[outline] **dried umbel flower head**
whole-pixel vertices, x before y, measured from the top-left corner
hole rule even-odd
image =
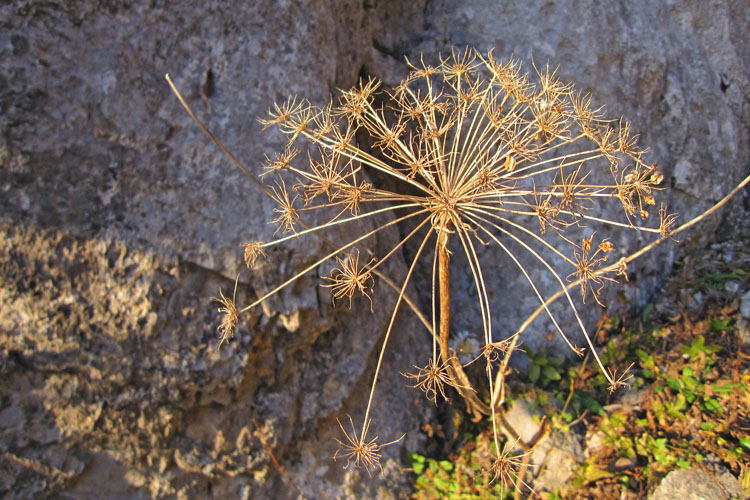
[[[370,474],[373,469],[378,468],[382,471],[382,467],[380,463],[381,454],[380,452],[383,447],[393,444],[401,440],[404,436],[385,444],[377,444],[378,437],[377,436],[368,440],[367,435],[371,422],[370,420],[366,420],[361,433],[357,433],[351,416],[347,415],[352,430],[350,434],[337,419],[339,426],[345,437],[345,441],[336,440],[340,447],[334,455],[332,459],[336,460],[339,458],[346,459],[346,463],[343,468],[348,468],[353,461],[354,465],[365,469]]]
[[[437,396],[438,392],[447,402],[449,399],[445,393],[445,389],[450,386],[457,388],[455,379],[450,373],[449,360],[441,363],[435,361],[435,357],[431,357],[428,361],[427,365],[423,367],[415,366],[417,373],[403,373],[401,374],[417,382],[413,387],[418,388],[423,391],[428,399],[437,402]]]
[[[520,455],[511,455],[510,448],[499,454],[492,464],[490,469],[492,473],[493,478],[490,484],[497,482],[501,484],[503,491],[512,489],[519,492],[523,492],[524,488],[534,492],[532,488],[523,480],[519,472],[525,465],[524,459],[534,451],[530,450]]]
[[[239,274],[236,280],[232,299],[226,298],[220,289],[220,297],[211,299],[218,302],[223,306],[218,308],[218,312],[222,314],[222,319],[218,329],[220,339],[219,346],[220,346],[234,336],[234,330],[236,327],[238,320],[238,312],[235,305],[237,288],[239,278]]]
[[[255,241],[253,242],[248,242],[243,245],[244,251],[244,259],[245,263],[248,268],[252,268],[255,264],[259,256],[265,256],[262,246],[262,242]]]
[[[264,128],[277,128],[288,140],[281,153],[267,157],[263,173],[264,189],[275,202],[276,240],[245,246],[245,259],[249,265],[265,250],[293,239],[318,235],[332,250],[239,311],[222,294],[222,339],[232,331],[238,313],[245,312],[330,259],[338,266],[323,282],[335,300],[361,294],[377,305],[376,279],[394,289],[397,297],[375,370],[360,435],[346,436],[344,456],[369,470],[378,464],[380,446],[365,439],[374,393],[397,311],[404,301],[414,308],[432,336],[430,363],[411,376],[430,398],[452,386],[476,413],[495,414],[502,389],[505,365],[528,321],[511,333],[494,327],[490,299],[484,277],[481,246],[491,247],[523,276],[562,340],[576,353],[584,352],[570,341],[546,303],[550,292],[539,289],[527,267],[533,261],[557,284],[599,366],[611,384],[618,384],[600,362],[568,289],[577,284],[584,299],[590,289],[598,303],[603,286],[626,268],[624,259],[607,260],[616,248],[607,240],[581,236],[609,226],[662,236],[668,234],[675,217],[660,210],[658,227],[647,225],[663,177],[654,165],[647,163],[626,121],[605,119],[601,109],[592,107],[590,97],[577,92],[548,67],[535,68],[531,77],[522,72],[518,60],[499,61],[492,56],[468,49],[443,58],[435,65],[408,62],[412,72],[389,92],[375,78],[365,79],[322,108],[295,98],[272,106],[262,122]],[[450,263],[465,258],[474,282],[484,347],[479,357],[485,361],[490,402],[481,400],[450,347]],[[432,262],[432,322],[425,319],[405,293],[418,262]],[[388,229],[407,220],[402,238],[364,264],[358,250]],[[394,280],[384,276],[382,267],[409,241],[413,257],[404,276]],[[337,241],[329,229],[345,225],[348,241]],[[354,138],[368,135],[371,148],[360,147]],[[381,186],[372,183],[375,177],[391,179]],[[306,162],[298,151],[308,151]],[[315,223],[307,216],[316,213]]]
[[[373,291],[372,286],[373,282],[372,273],[368,268],[374,263],[376,259],[372,259],[366,266],[360,266],[359,260],[360,256],[359,251],[355,249],[355,251],[346,255],[344,259],[337,256],[338,267],[333,270],[330,276],[323,278],[330,282],[322,285],[322,286],[330,288],[333,301],[345,297],[349,298],[349,307],[351,310],[353,297],[356,291],[369,299],[372,311],[372,300],[370,295]]]
[[[604,280],[615,282],[614,278],[604,275],[598,273],[598,271],[608,259],[608,254],[614,251],[614,246],[610,241],[604,240],[597,246],[595,251],[591,253],[592,236],[583,239],[580,247],[580,251],[574,250],[574,256],[576,263],[576,270],[568,276],[569,281],[571,277],[581,282],[580,286],[582,299],[585,303],[586,294],[589,286],[591,286],[591,292],[598,304],[603,306],[599,298],[599,295],[604,286]]]

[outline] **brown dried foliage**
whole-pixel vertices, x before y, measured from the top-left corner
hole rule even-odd
[[[438,64],[410,63],[411,73],[388,93],[377,79],[364,80],[323,108],[295,98],[271,107],[262,125],[278,129],[289,140],[282,153],[267,160],[263,174],[277,177],[266,189],[276,203],[276,233],[292,233],[272,241],[245,246],[245,259],[250,266],[264,249],[345,223],[353,237],[239,311],[222,295],[222,342],[232,335],[238,314],[253,307],[328,260],[334,259],[338,266],[322,285],[330,289],[333,301],[361,294],[375,307],[375,279],[382,265],[411,239],[418,248],[407,274],[401,280],[393,316],[404,298],[416,262],[432,260],[435,270],[440,252],[449,252],[449,240],[468,262],[476,287],[491,400],[489,405],[479,402],[461,367],[439,337],[434,320],[432,327],[432,356],[427,366],[408,376],[433,399],[451,385],[476,408],[494,415],[498,391],[505,373],[494,368],[502,351],[504,360],[511,355],[518,335],[529,325],[525,323],[516,332],[496,331],[482,269],[479,246],[492,245],[523,275],[560,336],[575,352],[583,352],[570,342],[545,302],[547,298],[527,267],[535,263],[558,284],[590,349],[592,345],[563,276],[580,283],[583,298],[590,289],[598,303],[606,281],[615,281],[615,268],[601,266],[615,249],[606,239],[592,250],[594,228],[612,226],[629,228],[658,237],[668,235],[676,217],[660,209],[658,227],[645,225],[663,176],[645,160],[627,121],[603,119],[601,108],[593,108],[589,96],[578,93],[547,67],[535,68],[532,77],[522,73],[518,60],[499,61],[489,54],[466,50],[441,59]],[[339,456],[369,471],[379,466],[381,445],[366,439],[370,410],[383,356],[381,351],[365,412],[362,435],[347,434]],[[361,265],[356,247],[406,219],[416,227],[384,253]],[[368,171],[391,177],[388,190],[369,183]],[[367,134],[374,146],[369,150],[358,147],[354,134]],[[307,226],[303,216],[314,211],[323,222]],[[311,151],[306,162],[300,161],[299,150]],[[395,215],[386,223],[379,215],[389,211]],[[392,331],[392,320],[383,342],[384,351]],[[432,284],[433,304],[439,286]],[[593,352],[602,372],[611,377]],[[373,220],[373,230],[360,229]]]

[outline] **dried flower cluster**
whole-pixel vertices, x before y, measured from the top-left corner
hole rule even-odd
[[[222,342],[231,336],[239,313],[245,312],[327,260],[335,260],[336,267],[321,285],[329,288],[334,301],[364,296],[372,303],[379,268],[411,239],[417,251],[397,289],[398,299],[381,349],[386,349],[396,313],[417,262],[433,260],[432,350],[426,365],[409,375],[431,400],[444,395],[447,386],[455,388],[473,411],[495,416],[504,372],[496,367],[501,352],[508,358],[519,333],[501,339],[493,328],[490,302],[477,249],[479,245],[495,245],[521,272],[542,305],[546,300],[517,255],[523,252],[556,279],[593,354],[593,346],[567,290],[571,282],[578,283],[584,300],[591,294],[596,302],[606,281],[615,281],[615,270],[624,271],[624,265],[604,267],[615,246],[606,239],[596,239],[592,230],[582,240],[570,232],[612,225],[666,237],[676,217],[661,209],[656,227],[645,227],[663,176],[646,161],[627,122],[605,119],[588,96],[576,93],[571,84],[563,83],[548,66],[529,75],[522,73],[518,61],[499,62],[491,55],[468,50],[443,58],[436,66],[409,63],[412,73],[394,89],[384,90],[376,79],[363,81],[323,108],[294,98],[273,106],[262,122],[265,128],[276,127],[289,139],[284,151],[266,159],[262,176],[275,203],[276,240],[246,243],[244,257],[248,267],[270,247],[342,224],[363,227],[359,222],[387,211],[395,214],[389,221],[351,239],[239,311],[222,295],[224,318],[219,329]],[[490,401],[481,401],[449,346],[450,326],[449,263],[461,253],[466,260],[476,287],[483,327],[484,349]],[[379,465],[381,445],[366,437],[372,400],[382,361],[381,351],[360,433],[346,434],[340,455],[369,471]],[[408,220],[412,229],[384,255],[363,259],[357,246],[389,227]],[[390,177],[398,190],[384,189],[372,184],[370,172]],[[552,313],[543,306],[559,334],[577,354],[583,351],[569,340]],[[325,223],[309,226],[304,222],[306,214],[315,211],[323,215]],[[372,148],[358,147],[357,134],[368,134]],[[608,219],[603,215],[615,205],[620,206],[620,219]],[[505,482],[505,461],[499,455],[497,476]],[[623,382],[613,379],[596,358],[613,386]],[[310,151],[305,161],[300,151]]]

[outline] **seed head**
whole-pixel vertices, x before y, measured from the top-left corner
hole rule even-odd
[[[340,447],[333,456],[334,461],[339,458],[346,459],[346,463],[343,468],[348,468],[353,461],[354,466],[358,468],[364,468],[371,477],[371,471],[377,468],[383,473],[382,467],[380,463],[382,449],[401,440],[404,436],[385,444],[381,445],[377,443],[377,436],[367,441],[367,434],[371,420],[367,420],[364,425],[361,434],[358,435],[352,420],[351,416],[347,415],[350,422],[351,429],[351,433],[346,431],[340,421],[336,419],[345,438],[344,442],[338,439],[335,440]]]
[[[416,384],[412,387],[418,388],[424,392],[428,400],[436,402],[438,392],[447,402],[449,399],[445,393],[445,386],[451,386],[455,388],[461,387],[451,376],[449,370],[449,360],[442,363],[436,362],[434,358],[430,358],[426,366],[422,367],[414,366],[418,371],[415,373],[402,373],[403,376],[415,380]]]
[[[222,320],[217,330],[220,338],[219,347],[224,343],[234,336],[234,330],[238,321],[238,312],[235,305],[237,286],[238,285],[239,273],[235,282],[234,292],[231,300],[226,297],[220,289],[220,297],[211,299],[220,303],[222,307],[218,308],[218,312],[222,314]]]
[[[359,260],[360,254],[356,248],[354,252],[347,254],[345,258],[336,257],[339,266],[332,271],[330,276],[323,278],[331,282],[321,285],[330,288],[333,302],[344,297],[349,298],[349,308],[351,309],[354,292],[358,292],[370,300],[371,309],[373,311],[371,293],[374,291],[372,287],[374,282],[371,272],[366,269],[377,260],[373,258],[366,266],[360,266]]]
[[[468,49],[439,58],[439,64],[409,63],[411,74],[390,92],[382,91],[380,81],[369,77],[320,108],[296,97],[272,107],[262,123],[265,129],[274,125],[289,140],[283,152],[267,159],[263,173],[276,178],[264,188],[276,203],[273,220],[277,233],[292,233],[269,242],[245,244],[245,261],[250,267],[265,249],[293,238],[315,234],[332,249],[240,311],[220,292],[222,319],[219,329],[222,343],[233,335],[239,313],[255,306],[303,276],[335,258],[335,267],[321,285],[330,288],[333,302],[348,297],[350,309],[356,292],[367,297],[373,310],[374,275],[381,275],[380,267],[393,255],[409,255],[412,260],[400,280],[382,279],[397,291],[397,305],[409,301],[407,291],[420,261],[433,261],[433,297],[450,284],[446,267],[461,258],[472,274],[482,326],[488,379],[505,344],[498,341],[492,313],[492,293],[484,279],[489,273],[484,247],[491,247],[523,276],[562,338],[577,354],[583,351],[571,343],[547,303],[551,294],[564,297],[604,375],[615,385],[623,381],[606,370],[597,356],[564,277],[579,284],[583,300],[590,289],[597,303],[604,284],[627,269],[624,257],[617,266],[606,265],[615,248],[613,242],[581,236],[604,226],[668,236],[677,217],[659,209],[659,227],[649,226],[648,216],[664,179],[655,166],[644,162],[644,152],[625,120],[607,120],[588,95],[581,95],[546,64],[525,75],[518,60],[498,61],[491,55]],[[438,362],[449,357],[450,328],[436,325],[449,320],[433,299],[433,325],[420,314],[433,339],[431,360],[408,377],[433,400],[450,384],[466,399],[477,394],[459,362]],[[367,439],[368,417],[384,351],[378,361],[361,435],[352,428],[337,455],[369,470],[379,466],[381,445]],[[363,265],[357,248],[376,241],[392,245]],[[558,288],[556,292],[540,288],[529,264],[536,264]],[[493,467],[496,479],[508,477],[508,456],[500,456]],[[390,322],[381,348],[385,351],[394,321]],[[307,162],[298,161],[299,150],[309,151]],[[390,227],[400,238],[382,237]],[[306,141],[308,147],[292,147],[294,141]],[[517,334],[531,324],[524,321]]]
[[[569,279],[575,275],[575,279],[580,280],[580,286],[582,298],[584,302],[587,294],[587,290],[591,289],[593,295],[598,304],[603,305],[598,297],[606,281],[616,282],[616,279],[601,274],[597,272],[600,266],[608,260],[607,253],[614,251],[614,245],[610,242],[605,240],[600,243],[593,254],[590,254],[593,235],[582,240],[580,251],[575,251],[574,256],[576,263],[576,270],[567,278]],[[592,286],[592,282],[596,287]]]
[[[532,453],[532,449],[520,455],[510,456],[510,450],[506,448],[506,451],[498,455],[491,465],[491,470],[493,478],[489,485],[499,481],[502,486],[503,490],[509,489],[511,487],[515,490],[521,492],[523,487],[527,488],[533,492],[533,490],[527,483],[523,481],[519,475],[518,469],[524,466],[524,457]]]
[[[258,241],[248,242],[243,245],[244,249],[244,259],[245,263],[248,268],[252,268],[255,264],[259,256],[264,256],[266,255],[263,249],[263,243]]]

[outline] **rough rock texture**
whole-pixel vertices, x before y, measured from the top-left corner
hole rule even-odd
[[[704,471],[695,469],[676,470],[668,474],[662,481],[654,492],[649,496],[647,500],[670,500],[674,499],[695,500],[723,500],[733,498],[743,498],[742,484],[728,472],[720,476],[713,476]]]
[[[241,263],[241,243],[249,239],[270,239],[271,203],[204,138],[172,95],[163,76],[168,71],[212,129],[253,168],[277,146],[255,120],[274,101],[296,92],[322,103],[334,88],[352,85],[373,51],[367,9],[357,2],[305,4],[273,1],[242,4],[187,2],[168,9],[142,2],[17,3],[1,7],[0,72],[1,118],[2,302],[1,341],[0,495],[28,498],[55,492],[95,496],[292,498],[296,495],[273,466],[260,438],[261,432],[298,488],[310,497],[375,496],[379,488],[398,498],[405,479],[397,464],[398,446],[384,451],[385,478],[345,472],[331,460],[339,432],[336,416],[361,418],[393,297],[384,296],[373,316],[365,304],[334,310],[311,276],[245,319],[234,343],[216,351],[216,305],[209,301],[221,288],[230,295]],[[394,438],[407,431],[413,448],[420,421],[414,394],[398,374],[415,364],[413,343],[423,335],[408,316],[400,320],[374,406],[371,437]],[[308,239],[272,253],[257,274],[244,276],[236,297],[241,304],[322,253],[321,243]]]
[[[373,434],[388,439],[407,431],[404,443],[385,450],[384,477],[344,471],[330,460],[338,417],[361,415],[392,298],[383,290],[374,315],[364,314],[366,302],[333,310],[310,276],[244,320],[235,342],[217,352],[215,305],[208,301],[220,288],[230,294],[240,265],[241,242],[271,237],[272,204],[204,138],[167,88],[162,75],[169,71],[193,107],[236,156],[257,168],[264,154],[279,150],[281,137],[262,133],[256,119],[271,103],[298,93],[321,105],[334,88],[351,86],[360,74],[373,74],[393,84],[405,75],[404,55],[448,53],[451,46],[496,47],[495,55],[560,64],[560,74],[589,92],[614,115],[625,114],[670,178],[672,203],[684,221],[717,199],[749,170],[750,50],[746,42],[750,16],[743,1],[622,2],[616,8],[570,1],[511,3],[498,7],[495,2],[304,1],[208,2],[36,2],[19,0],[0,6],[0,302],[0,493],[16,499],[57,493],[86,498],[212,497],[293,498],[296,494],[273,466],[260,438],[262,434],[295,484],[310,498],[404,497],[399,451],[418,445],[422,401],[397,374],[414,364],[426,337],[410,316],[402,314],[376,398]],[[320,255],[324,246],[312,238],[273,253],[257,273],[243,276],[237,293],[241,303]],[[625,304],[643,304],[672,262],[670,250],[654,253],[616,299]],[[494,313],[513,329],[536,304],[532,301],[494,304]],[[486,255],[495,274],[490,288],[524,290],[516,271]],[[466,285],[456,280],[457,321],[470,330],[475,317]],[[538,347],[548,331],[541,326],[527,340]],[[721,234],[730,239],[735,221],[729,218]],[[708,238],[719,222],[715,218],[702,232]]]
[[[529,458],[530,467],[527,471],[524,481],[533,485],[534,490],[538,492],[546,491],[553,492],[559,490],[568,480],[572,478],[583,453],[581,436],[573,432],[564,432],[552,428],[550,433],[542,437],[535,446]],[[539,411],[531,408],[527,402],[519,400],[515,402],[505,416],[507,420],[523,441],[529,443],[536,439],[539,433],[543,431],[540,424],[541,416]],[[523,454],[523,450],[519,445],[511,451],[519,455]],[[509,443],[514,443],[514,438],[504,430]]]

